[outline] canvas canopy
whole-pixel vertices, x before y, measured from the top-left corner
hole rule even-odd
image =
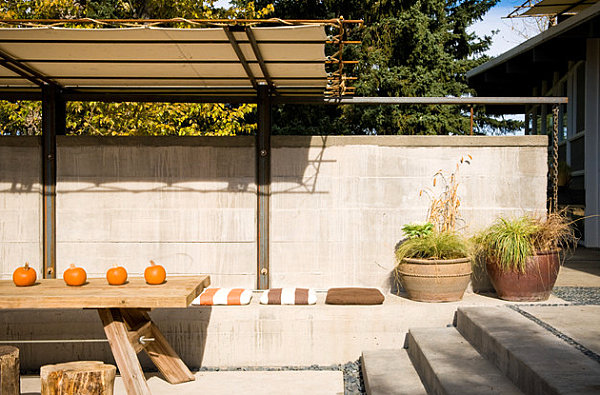
[[[329,82],[325,67],[328,59],[325,55],[326,34],[323,26],[313,25],[296,26],[256,27],[189,28],[185,29],[146,27],[99,29],[77,29],[45,26],[32,28],[0,28],[0,88],[20,91],[38,89],[41,82],[55,84],[63,88],[84,92],[160,91],[165,92],[186,90],[222,94],[252,94],[259,83],[264,82],[274,87],[279,95],[309,95],[322,96]]]
[[[523,16],[539,16],[552,15],[569,14],[571,15],[576,14],[582,11],[598,2],[598,0],[541,0],[532,6],[526,11],[521,14]]]

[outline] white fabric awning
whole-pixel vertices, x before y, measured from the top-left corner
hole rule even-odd
[[[29,28],[1,28],[0,34],[0,89],[39,88],[35,80],[50,81],[64,88],[80,91],[118,92],[123,89],[172,91],[184,89],[208,91],[213,93],[254,92],[257,83],[270,82],[281,95],[322,95],[327,86],[326,59],[324,48],[327,38],[323,26],[257,27],[244,29],[226,28],[183,29],[144,27],[104,29],[76,29],[51,27]],[[27,79],[21,75],[24,69],[34,78]]]

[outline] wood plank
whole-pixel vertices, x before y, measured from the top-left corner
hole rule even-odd
[[[19,349],[12,346],[0,346],[0,395],[20,395],[20,370]]]
[[[99,361],[77,361],[50,365],[42,366],[40,370],[41,390],[41,395],[113,395],[114,391],[114,382],[116,371],[116,367]]]
[[[178,355],[170,345],[162,333],[153,322],[151,326],[152,331],[152,335],[155,340],[147,344],[144,350],[158,369],[169,383],[175,384],[194,381],[195,377]]]
[[[143,334],[154,339],[154,341],[148,342],[142,347],[155,365],[169,383],[176,384],[195,380],[194,376],[168,342],[154,322],[152,322],[148,312],[137,309],[120,309],[126,324],[133,330],[139,328],[142,330],[150,329],[150,334]],[[133,347],[137,350],[137,346],[139,337],[131,336],[133,332],[130,331]]]
[[[210,279],[208,275],[194,276],[168,277],[166,283],[159,285],[148,285],[143,278],[130,278],[127,284],[119,286],[108,285],[105,278],[95,278],[89,279],[87,284],[80,287],[71,287],[66,285],[62,279],[41,279],[32,287],[16,287],[11,280],[0,280],[0,309],[19,308],[159,308],[184,308],[190,305],[193,299],[201,293],[203,289],[210,285]]]
[[[128,395],[150,395],[151,393],[147,383],[136,353],[128,337],[127,328],[118,309],[98,309],[99,315],[103,323],[105,332],[108,339],[114,357],[121,375]]]

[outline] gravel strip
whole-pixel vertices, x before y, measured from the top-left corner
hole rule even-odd
[[[553,294],[562,299],[576,304],[591,305],[600,305],[600,288],[594,287],[555,287],[553,290]]]
[[[198,370],[201,371],[278,371],[297,371],[302,370],[325,371],[343,371],[345,395],[359,395],[366,394],[363,383],[360,360],[359,360],[343,364],[323,366],[316,365],[306,366],[293,366],[271,367],[203,367]]]

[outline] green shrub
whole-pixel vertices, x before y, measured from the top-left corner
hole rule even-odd
[[[542,251],[570,248],[577,240],[570,222],[563,212],[549,214],[544,219],[525,216],[514,219],[499,218],[489,227],[475,236],[473,240],[476,246],[477,255],[494,260],[503,271],[518,271],[523,273],[525,270],[527,257]]]
[[[405,258],[436,259],[451,259],[464,258],[469,256],[469,250],[468,241],[461,236],[453,232],[437,232],[433,231],[420,237],[409,238],[403,241],[396,249],[396,257],[399,264]]]

